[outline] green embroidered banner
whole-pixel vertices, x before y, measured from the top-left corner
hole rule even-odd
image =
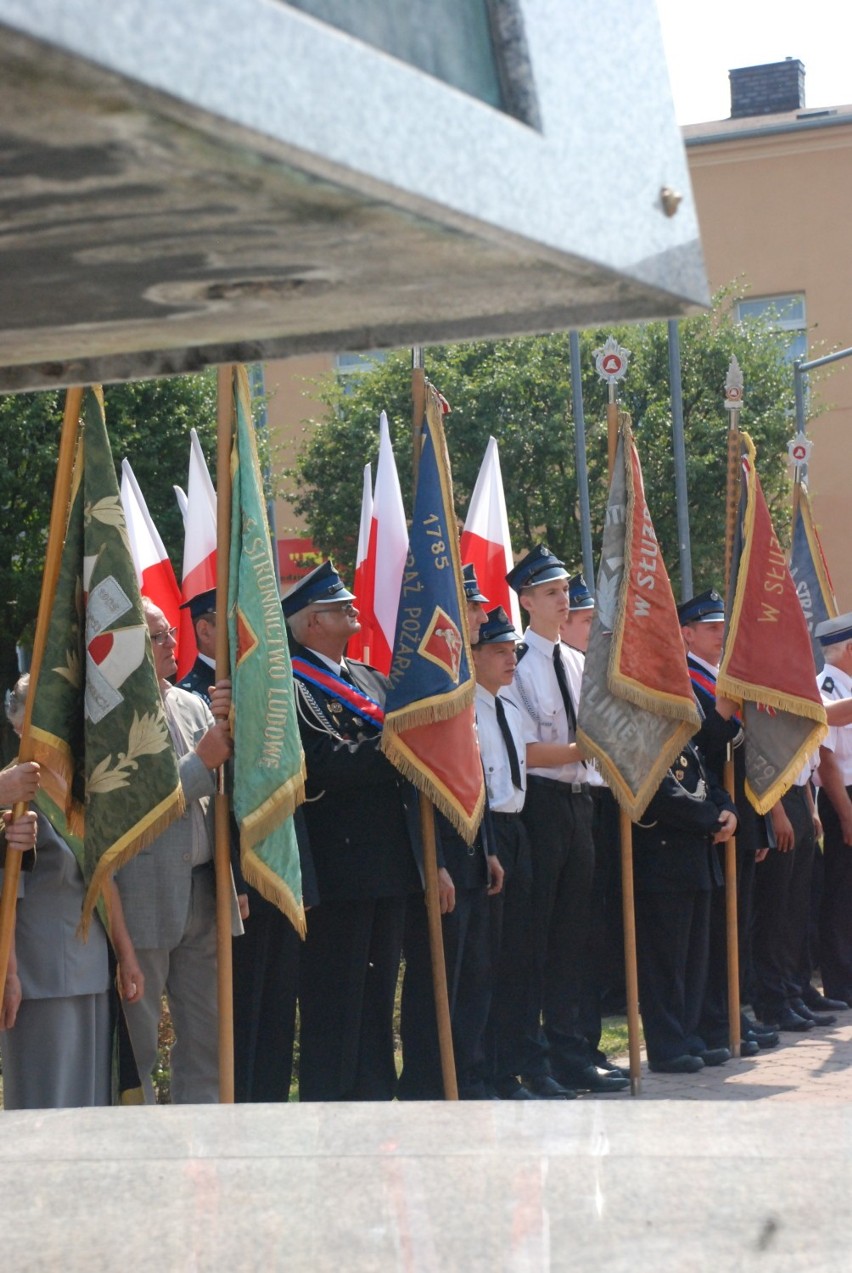
[[[108,875],[122,866],[185,811],[177,761],[168,731],[128,541],[116,475],[107,435],[101,389],[89,387],[84,394],[60,573],[43,659],[32,708],[33,755],[43,768],[44,812],[79,855],[87,889],[83,915],[84,930]]]
[[[302,936],[306,933],[298,849],[292,813],[304,797],[305,769],[297,722],[291,664],[251,417],[246,369],[238,367],[234,379],[236,423],[231,465],[232,493],[228,618],[234,713],[234,778],[233,809],[240,829],[241,865],[245,879],[285,914]]]

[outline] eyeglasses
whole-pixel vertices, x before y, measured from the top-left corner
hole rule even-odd
[[[167,639],[175,640],[178,631],[177,627],[171,627],[165,630],[150,634],[152,643],[162,647]]]
[[[350,600],[345,602],[327,603],[316,607],[314,613],[342,613],[351,614],[356,612],[356,607]]]

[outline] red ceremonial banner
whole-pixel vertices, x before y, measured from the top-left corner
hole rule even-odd
[[[732,564],[730,617],[722,662],[717,679],[717,692],[742,704],[745,730],[746,795],[759,814],[767,813],[794,781],[808,757],[814,753],[827,732],[825,711],[819,694],[810,634],[795,586],[776,535],[755,468],[755,449],[748,435],[743,432],[743,483],[737,540]]]

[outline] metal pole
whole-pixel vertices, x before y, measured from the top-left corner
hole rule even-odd
[[[806,363],[801,358],[793,363],[796,427],[798,433],[804,434],[806,421],[805,412],[805,389],[804,380]]]
[[[806,379],[807,373],[814,369],[827,365],[852,355],[852,348],[848,348],[808,361],[801,359],[796,360],[793,365],[794,377],[795,412],[796,417],[797,433],[805,434],[806,418],[806,405],[805,401]],[[800,477],[807,480],[807,464],[802,466]]]
[[[575,455],[580,522],[580,533],[584,575],[590,589],[594,594],[595,576],[592,543],[585,426],[579,335],[575,329],[569,333],[572,409],[575,426]]]
[[[677,321],[672,319],[668,323],[668,347],[671,401],[672,405],[672,428],[677,520],[681,586],[681,600],[685,601],[693,596],[693,586],[686,469],[679,329]]]

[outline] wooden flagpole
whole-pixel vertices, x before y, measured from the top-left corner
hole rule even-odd
[[[434,812],[432,802],[421,792],[419,798],[426,903],[433,985],[444,1094],[446,1100],[458,1100],[458,1092],[448,994],[437,869],[437,853]],[[422,346],[412,349],[412,417],[414,490],[416,494],[421,444],[421,432],[426,406],[426,388]]]
[[[726,604],[730,608],[730,581],[741,477],[741,446],[739,426],[739,414],[743,398],[743,378],[736,357],[732,357],[727,373],[725,406],[729,413],[727,480],[726,489],[725,583],[726,591]],[[731,1053],[735,1057],[741,1056],[741,1029],[739,975],[736,836],[731,836],[725,843],[726,926],[729,1035]],[[724,786],[733,803],[735,786],[732,748],[729,743],[724,771]]]
[[[30,736],[32,711],[61,564],[66,532],[79,422],[83,393],[83,387],[71,387],[67,389],[41,591],[31,662],[29,687],[17,760],[24,762],[33,760],[33,749]],[[0,994],[5,986],[15,924],[16,901],[21,865],[21,853],[7,852],[0,909]],[[13,815],[20,818],[27,808],[25,801],[14,805]]]
[[[215,800],[215,855],[217,940],[217,974],[219,1030],[219,1103],[234,1103],[234,1038],[231,911],[232,897],[232,880],[230,858],[230,822],[229,801],[225,786],[225,765],[218,770]],[[217,539],[215,675],[217,681],[230,676],[227,616],[231,517],[231,453],[234,423],[234,364],[227,364],[218,368],[217,385]]]
[[[632,823],[628,814],[619,805],[619,813],[626,998],[630,1085],[632,1096],[640,1095],[641,1090],[640,1031],[638,999],[638,983],[634,889]],[[616,393],[617,382],[626,374],[629,351],[620,348],[611,336],[595,358],[598,371],[607,384],[608,479],[611,485],[616,458],[619,427],[619,411]]]

